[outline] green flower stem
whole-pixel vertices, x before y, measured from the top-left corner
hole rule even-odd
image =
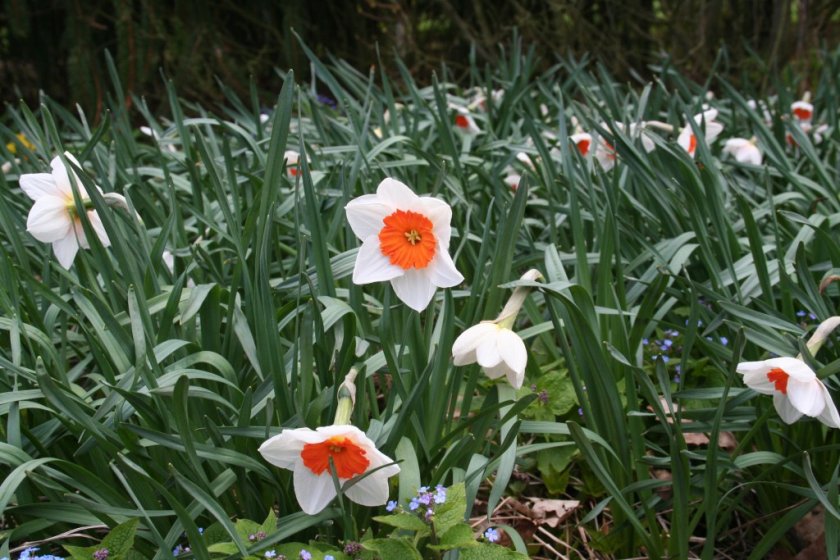
[[[510,329],[513,325],[520,310],[530,292],[533,288],[529,286],[519,286],[514,291],[502,311],[494,322],[498,324],[500,327]],[[530,269],[519,280],[535,281],[542,278],[542,274],[537,269]]]

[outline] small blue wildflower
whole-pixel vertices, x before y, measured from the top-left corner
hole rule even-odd
[[[727,337],[720,337],[720,342],[723,346],[727,346],[729,341]]]
[[[812,320],[816,320],[817,318],[817,316],[813,313],[808,313],[808,318]]]
[[[436,492],[434,496],[434,500],[435,504],[442,504],[446,502],[447,495],[446,488],[438,485]]]
[[[434,511],[433,508],[430,507],[426,510],[425,515],[426,520],[430,520],[433,516],[434,515]]]
[[[663,342],[663,346],[667,348],[669,348],[673,345],[673,341],[669,339],[665,339]]]
[[[429,491],[429,487],[427,486],[421,486],[418,490],[418,495],[424,494],[425,493]]]
[[[681,382],[681,378],[679,374],[679,373],[675,375],[674,374],[673,381],[675,384],[679,384]]]
[[[430,493],[425,493],[418,498],[419,503],[423,505],[427,506],[431,503],[432,499],[432,494]]]
[[[578,411],[578,415],[582,417],[584,414],[584,412],[581,406],[580,408],[579,406]]]
[[[646,346],[647,345],[649,344],[649,339],[647,338],[643,338],[642,340],[642,344]]]
[[[499,541],[499,534],[497,530],[491,527],[486,530],[483,535],[488,542],[495,543]]]
[[[37,547],[29,547],[22,551],[19,557],[19,560],[29,560],[32,554],[38,551],[40,549]]]
[[[807,313],[804,310],[800,310],[796,312],[796,316],[799,317],[805,317]]]
[[[317,94],[316,99],[319,103],[324,104],[332,108],[337,108],[337,101],[325,95]]]
[[[199,534],[202,535],[203,535],[204,531],[204,528],[203,527],[199,527],[198,530]]]
[[[108,548],[101,548],[103,549],[96,550],[93,554],[93,560],[106,560],[110,556],[110,552]]]
[[[300,560],[311,560],[312,558],[312,554],[306,550],[302,549],[299,554],[299,556]]]
[[[666,355],[661,355],[661,358],[663,362],[667,364],[670,361],[670,357]]]
[[[409,503],[409,509],[410,511],[414,511],[418,509],[419,505],[420,505],[417,499],[418,498],[412,498],[410,502]]]
[[[392,500],[387,503],[386,507],[386,511],[391,512],[395,511],[397,509],[398,505],[397,501]]]
[[[335,560],[334,556],[329,554],[324,556],[324,560]]]
[[[275,550],[270,550],[265,552],[264,557],[267,559],[275,559],[277,555]]]
[[[675,366],[675,370],[677,374],[681,374],[682,373],[682,369],[680,364],[678,364]]]
[[[680,333],[676,329],[672,329],[666,332],[673,337],[679,336]]]

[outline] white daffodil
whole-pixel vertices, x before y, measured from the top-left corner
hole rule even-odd
[[[469,111],[460,107],[456,107],[456,114],[454,119],[454,123],[456,127],[466,134],[471,135],[478,135],[481,131]]]
[[[601,137],[597,137],[595,144],[595,157],[601,166],[605,171],[609,171],[615,166],[617,155],[615,148],[609,141]]]
[[[364,195],[349,202],[345,208],[349,224],[354,232],[363,242],[358,254],[353,273],[353,283],[362,285],[374,282],[389,281],[400,300],[413,309],[421,311],[427,307],[438,287],[447,288],[460,284],[464,280],[448,253],[451,234],[451,207],[437,198],[417,196],[409,187],[397,180],[386,178],[378,185],[376,194]]]
[[[68,171],[60,158],[56,157],[51,162],[52,173],[23,174],[20,178],[21,189],[35,202],[28,215],[27,230],[38,240],[45,243],[52,243],[54,253],[59,262],[65,269],[69,269],[80,247],[86,249],[90,246],[75,205],[70,179]],[[103,246],[110,246],[110,241],[96,210],[87,210],[86,214],[89,222]],[[88,193],[76,174],[71,169],[83,206],[90,200]],[[78,165],[78,161],[70,153],[64,153],[67,159]]]
[[[314,515],[323,510],[337,495],[330,464],[334,465],[334,472],[340,483],[365,475],[343,493],[348,499],[365,506],[380,506],[386,503],[389,495],[388,478],[399,473],[400,469],[392,460],[377,449],[374,443],[359,429],[351,425],[330,425],[313,430],[308,428],[284,429],[280,434],[269,439],[260,446],[259,451],[266,460],[276,466],[293,471],[294,488],[298,503],[305,514]]]
[[[814,371],[800,359],[788,357],[781,357],[762,361],[744,362],[738,364],[736,371],[744,376],[744,381],[747,386],[760,393],[772,395],[775,408],[782,420],[790,425],[804,415],[815,417],[829,427],[840,428],[840,416],[825,385],[818,379]]]
[[[505,376],[510,384],[516,389],[521,388],[527,363],[527,352],[522,338],[512,330],[515,320],[533,285],[524,284],[516,288],[498,317],[492,321],[484,321],[467,329],[454,341],[452,351],[454,366],[461,366],[477,362],[490,379],[495,379]],[[532,283],[543,276],[537,269],[531,269],[520,278],[521,282]]]
[[[695,115],[693,118],[702,131],[705,124],[704,135],[707,144],[711,144],[723,130],[723,125],[715,121],[719,112],[715,109],[708,109],[702,113]],[[686,125],[681,131],[677,141],[680,146],[687,151],[690,156],[694,157],[697,145],[697,139],[690,125]]]
[[[525,368],[527,364],[527,352],[523,341],[520,336],[508,328],[502,326],[493,321],[484,321],[465,330],[455,341],[452,350],[454,365],[459,366],[475,363],[480,365],[489,378],[494,379],[505,376],[510,384],[517,389],[521,388],[524,378]]]
[[[742,138],[732,138],[725,141],[722,152],[727,153],[734,157],[739,163],[748,163],[757,166],[762,164],[762,154],[753,140],[749,140]]]
[[[810,123],[813,117],[814,107],[811,103],[806,100],[800,100],[791,104],[791,112],[800,123]]]

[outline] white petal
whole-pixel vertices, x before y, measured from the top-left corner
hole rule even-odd
[[[45,173],[37,173],[33,174],[27,174],[21,175],[19,181],[21,189],[32,199],[36,201],[43,196],[51,196],[60,197],[61,194],[57,187],[51,174]]]
[[[498,328],[496,324],[489,322],[484,322],[473,326],[466,330],[453,342],[452,353],[454,361],[454,365],[459,366],[468,364],[476,361],[475,351],[479,344],[490,337],[494,337]]]
[[[787,396],[793,406],[798,410],[804,414],[812,417],[820,415],[824,409],[825,405],[825,401],[820,386],[821,384],[815,380],[810,382],[801,382],[796,380],[791,377],[788,381],[787,388]]]
[[[776,392],[775,383],[769,380],[767,376],[768,370],[754,370],[744,374],[744,383],[750,388],[759,393],[766,394],[773,394]]]
[[[374,282],[391,280],[404,275],[407,272],[399,266],[391,264],[389,258],[382,253],[379,240],[377,236],[369,236],[363,243],[358,253],[355,264],[353,274],[353,284],[362,285]]]
[[[393,213],[394,209],[389,206],[382,203],[377,195],[364,195],[351,201],[345,206],[345,210],[349,224],[355,235],[361,239],[365,239],[373,235],[378,235],[384,226],[384,218]]]
[[[693,131],[690,126],[685,126],[681,131],[678,137],[677,141],[678,145],[682,147],[688,153],[693,156],[694,152],[690,150],[691,138],[693,134]]]
[[[824,409],[818,418],[823,424],[833,428],[840,428],[840,415],[827,388],[820,382],[819,382],[825,405]]]
[[[60,265],[68,271],[71,266],[79,249],[79,245],[75,235],[71,234],[61,239],[54,241],[52,245],[54,253]]]
[[[51,196],[44,196],[35,201],[28,215],[27,224],[27,230],[38,240],[42,242],[53,242],[72,234],[72,221],[68,212],[65,201],[61,197]]]
[[[419,198],[410,188],[400,181],[386,177],[378,186],[376,195],[382,203],[387,205],[396,209],[410,210],[417,207]]]
[[[491,337],[489,337],[479,344],[476,350],[476,355],[477,363],[484,368],[491,368],[498,365],[502,360],[497,341],[498,335],[498,331]]]
[[[278,467],[293,470],[296,463],[301,460],[300,455],[304,445],[306,442],[304,437],[301,437],[304,430],[321,442],[323,438],[314,431],[307,428],[300,429],[285,429],[279,434],[265,441],[258,450],[266,461]]]
[[[437,253],[429,265],[428,275],[432,284],[442,288],[449,288],[457,285],[463,282],[464,278],[456,268],[454,263],[451,257],[446,250],[442,248],[440,243],[437,244]]]
[[[433,233],[439,244],[446,250],[448,250],[451,236],[451,225],[450,225],[452,214],[451,207],[445,202],[433,197],[423,196],[425,197],[418,197],[417,207],[418,211],[429,219],[433,225]]]
[[[57,189],[65,196],[72,198],[72,189],[66,168],[60,157],[57,156],[51,161],[52,177]],[[84,192],[83,188],[77,179],[76,184],[81,188],[80,193]]]
[[[777,392],[773,396],[774,405],[780,417],[785,423],[790,424],[794,423],[802,416],[802,412],[796,409],[790,402],[786,395]]]
[[[488,378],[492,379],[496,379],[501,377],[506,376],[510,379],[510,376],[516,376],[516,373],[511,370],[504,361],[500,361],[496,366],[490,367],[486,367],[482,368]]]
[[[712,121],[707,121],[705,129],[705,139],[707,144],[711,144],[720,134],[723,130],[724,126],[720,123]]]
[[[87,213],[88,220],[104,248],[110,246],[110,240],[99,215],[96,210],[90,210]]]
[[[295,464],[293,477],[295,493],[299,504],[304,512],[310,515],[315,515],[324,509],[336,496],[335,484],[329,470],[325,471],[320,475],[316,475],[304,465],[301,460]]]
[[[426,273],[416,269],[410,269],[405,271],[404,275],[391,279],[391,284],[398,298],[411,308],[419,312],[424,310],[433,298],[436,288]]]
[[[499,353],[502,359],[518,377],[523,376],[527,363],[527,350],[521,337],[509,329],[500,329],[497,339],[497,344]]]

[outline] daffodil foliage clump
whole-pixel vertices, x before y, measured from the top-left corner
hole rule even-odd
[[[367,76],[336,60],[327,65],[309,53],[317,80],[297,85],[291,72],[270,108],[230,94],[224,107],[183,104],[173,89],[162,117],[114,83],[107,108],[98,118],[65,110],[45,97],[42,106],[9,108],[0,127],[4,166],[0,181],[0,557],[71,554],[100,558],[381,558],[730,557],[755,559],[814,546],[837,557],[840,538],[837,324],[840,203],[838,101],[840,55],[826,55],[824,79],[807,91],[796,80],[780,81],[771,96],[736,90],[714,78],[699,86],[665,66],[655,83],[617,84],[599,69],[564,61],[545,75],[533,75],[533,55],[514,48],[499,69],[471,72],[469,90],[450,83],[448,73],[394,83],[374,69]],[[801,520],[817,519],[816,538],[802,538]]]

